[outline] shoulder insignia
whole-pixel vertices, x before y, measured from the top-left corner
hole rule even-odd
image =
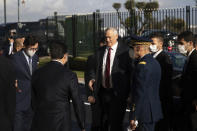
[[[141,64],[145,65],[147,63],[145,61],[142,61],[138,63]]]

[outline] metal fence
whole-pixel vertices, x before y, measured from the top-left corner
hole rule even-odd
[[[197,32],[197,8],[195,7],[186,6],[185,8],[169,9],[164,9],[142,10],[133,10],[129,12],[106,12],[104,13],[96,12],[89,14],[74,15],[68,16],[69,15],[58,16],[56,12],[54,16],[47,18],[47,39],[60,39],[65,41],[69,48],[70,53],[74,56],[87,56],[93,53],[98,47],[98,43],[100,39],[104,36],[104,30],[108,27],[113,27],[117,28],[119,33],[120,37],[124,37],[128,36],[132,34],[142,35],[145,31],[152,30],[161,30],[170,31],[178,34],[179,33],[186,30],[190,30],[196,34]]]
[[[181,32],[186,30],[190,30],[197,35],[197,7],[186,6],[185,8],[167,9],[157,9],[141,10],[137,10],[137,9],[125,12],[96,12],[88,14],[66,15],[59,15],[55,11],[54,16],[50,16],[37,22],[23,23],[21,24],[24,25],[18,28],[20,33],[32,33],[37,34],[39,38],[42,37],[42,43],[48,43],[49,40],[54,39],[58,39],[64,41],[68,45],[69,53],[75,57],[78,56],[82,56],[86,57],[94,52],[98,47],[100,39],[104,37],[104,30],[108,27],[114,27],[118,29],[119,35],[122,38],[129,36],[131,34],[141,35],[147,31],[154,30],[170,31],[177,34]]]

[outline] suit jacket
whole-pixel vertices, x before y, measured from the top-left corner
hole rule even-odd
[[[3,48],[3,55],[7,57],[11,56],[9,54],[10,48],[10,44],[8,43],[6,43]]]
[[[65,67],[60,63],[55,61],[52,61],[43,67],[39,69],[33,74],[32,81],[32,91],[33,109],[35,113],[35,115],[33,119],[32,130],[33,131],[71,131],[71,118],[70,103],[70,99],[72,99],[72,101],[74,108],[77,120],[81,129],[84,129],[85,123],[85,118],[84,107],[80,94],[78,85],[78,81],[76,75],[71,71]]]
[[[16,89],[14,88],[14,84],[16,77],[15,79],[15,74],[11,61],[6,58],[5,58],[2,56],[0,56],[0,122],[0,127],[1,131],[12,131],[13,127],[15,114],[16,96]]]
[[[172,82],[172,76],[173,70],[172,63],[169,56],[168,55],[168,54],[163,51],[160,53],[159,53],[157,57],[156,58],[156,59],[159,63],[161,67],[161,74],[160,89],[159,88],[160,98],[162,100],[167,100],[171,98],[172,98],[172,90],[171,86]]]
[[[133,105],[132,110],[130,116],[132,120],[136,119],[137,120],[141,123],[152,123],[156,122],[160,119],[162,118],[162,113],[160,100],[159,95],[159,87],[161,75],[161,69],[159,64],[149,53],[142,58],[136,66],[136,69],[134,74],[133,89]]]
[[[23,53],[23,49],[12,56],[11,57],[16,73],[16,77],[18,81],[18,88],[22,90],[22,92],[17,92],[16,95],[16,110],[21,111],[29,109],[31,106],[31,76],[30,71],[27,60],[26,59],[24,54]],[[32,59],[32,72],[34,72],[36,70],[38,62],[38,56],[35,54]]]
[[[197,52],[195,49],[191,54],[186,62],[188,62],[185,65],[184,69],[185,69],[183,73],[181,82],[181,86],[183,89],[183,93],[182,93],[184,101],[189,101],[190,103],[193,99],[197,99],[197,90],[196,83],[197,67]]]
[[[87,60],[86,65],[85,74],[84,75],[85,81],[85,85],[87,92],[87,97],[90,96],[94,95],[93,94],[91,90],[89,89],[89,85],[88,85],[90,80],[93,79],[95,79],[96,71],[96,64],[95,55],[90,55]]]
[[[114,60],[111,73],[112,89],[113,87],[114,94],[116,97],[124,101],[127,99],[130,92],[131,77],[132,77],[134,66],[133,60],[130,58],[129,53],[129,47],[125,44],[124,44],[119,41],[118,40],[118,45],[114,59]],[[102,71],[103,57],[105,52],[106,46],[102,46],[104,47],[99,48],[95,55],[96,63],[95,87],[94,92],[96,96],[97,97],[99,93],[101,85],[102,85]]]

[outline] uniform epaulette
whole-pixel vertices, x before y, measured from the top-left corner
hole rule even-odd
[[[145,65],[147,63],[145,61],[142,61],[138,63],[141,64]]]

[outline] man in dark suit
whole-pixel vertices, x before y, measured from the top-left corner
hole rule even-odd
[[[101,130],[104,131],[115,131],[113,130],[122,131],[123,129],[123,120],[126,108],[128,95],[129,95],[130,87],[130,81],[132,74],[133,68],[132,64],[132,60],[129,56],[129,47],[126,45],[117,40],[118,38],[118,33],[116,29],[114,28],[108,28],[105,33],[106,41],[106,46],[99,48],[95,55],[95,59],[96,71],[95,76],[92,77],[89,82],[89,88],[93,91],[95,99],[95,104],[97,104],[97,108],[101,113],[101,117],[100,115],[101,120],[97,120],[101,123],[98,124],[101,125]]]
[[[96,59],[95,55],[90,55],[87,60],[86,65],[85,76],[84,74],[85,82],[85,86],[87,90],[87,95],[88,101],[91,105],[91,112],[92,116],[91,127],[91,131],[99,131],[100,129],[100,125],[101,127],[100,123],[101,111],[100,111],[98,106],[99,106],[98,100],[95,104],[95,97],[94,92],[90,89],[88,84],[91,79],[95,77],[96,73]],[[99,47],[102,47],[106,45],[105,43],[105,39],[103,38],[102,38],[99,43]]]
[[[179,33],[178,40],[184,47],[187,52],[187,58],[183,71],[180,85],[182,89],[182,95],[183,105],[184,113],[183,111],[184,117],[184,126],[183,130],[191,130],[194,128],[194,124],[192,127],[192,122],[190,122],[195,120],[191,120],[192,109],[192,102],[196,100],[197,98],[196,78],[197,72],[197,52],[194,46],[194,37],[193,33],[189,31],[185,31],[180,34]]]
[[[24,43],[25,48],[22,50],[18,52],[11,57],[16,73],[16,78],[18,82],[18,86],[16,96],[16,109],[15,122],[14,131],[30,131],[32,118],[31,98],[31,79],[32,73],[36,70],[38,62],[38,56],[35,54],[38,49],[38,42],[35,37],[31,36],[28,36]]]
[[[82,131],[85,131],[85,116],[84,107],[79,90],[78,82],[77,77],[73,72],[64,66],[68,58],[67,49],[63,43],[57,41],[51,44],[50,49],[50,53],[52,61],[48,63],[43,67],[42,67],[35,72],[32,78],[32,91],[33,109],[35,113],[33,120],[32,127],[32,131],[71,131],[71,119],[70,102],[70,98],[72,101],[77,119],[80,127]]]
[[[155,123],[159,121],[162,117],[162,113],[160,100],[159,95],[159,87],[161,75],[161,69],[159,63],[152,56],[149,51],[149,47],[151,43],[152,42],[141,40],[142,39],[138,40],[134,43],[134,54],[135,58],[139,59],[139,61],[136,66],[134,76],[133,84],[132,89],[133,87],[132,98],[132,106],[130,114],[130,127],[132,130],[141,131],[154,131],[155,125]],[[138,127],[137,125],[136,121],[137,123],[138,121]]]
[[[14,87],[15,79],[15,73],[11,61],[4,57],[5,56],[0,56],[0,122],[0,130],[3,131],[12,131],[14,126],[15,109],[16,101],[16,90]]]
[[[150,46],[150,51],[151,51],[153,56],[159,63],[161,67],[161,78],[159,92],[162,108],[163,115],[163,119],[159,121],[156,125],[156,131],[166,131],[170,129],[171,128],[172,120],[172,112],[171,114],[172,108],[172,71],[173,73],[172,63],[167,53],[163,51],[163,41],[164,43],[163,36],[160,34],[153,34],[151,37],[152,41],[153,41],[151,45]]]

